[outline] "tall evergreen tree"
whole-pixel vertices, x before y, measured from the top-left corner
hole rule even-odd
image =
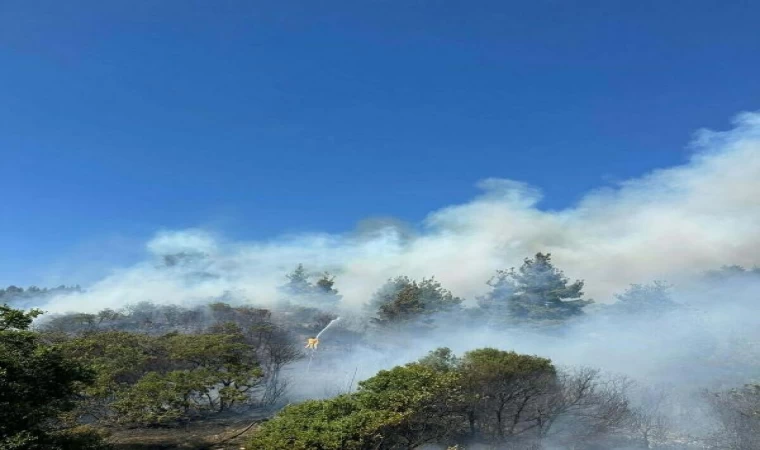
[[[322,308],[330,308],[335,306],[339,302],[342,297],[335,288],[335,277],[327,272],[323,273],[314,285],[310,280],[310,276],[303,264],[299,264],[294,271],[286,275],[288,282],[280,288],[287,298],[288,302],[292,301],[303,306]]]
[[[552,264],[550,254],[537,253],[533,259],[527,258],[519,269],[500,270],[488,283],[493,289],[479,300],[479,305],[491,317],[498,320],[505,319],[514,323],[524,323],[548,321],[553,322],[562,321],[583,314],[583,308],[594,301],[582,299],[584,282],[580,280],[571,283],[564,273]]]
[[[319,293],[337,295],[338,293],[337,289],[334,289],[334,281],[335,277],[330,275],[328,272],[325,272],[315,285],[316,289]]]
[[[313,287],[309,281],[309,277],[307,272],[302,263],[298,265],[294,271],[286,275],[288,282],[283,288],[289,295],[305,295],[311,293],[313,289]]]

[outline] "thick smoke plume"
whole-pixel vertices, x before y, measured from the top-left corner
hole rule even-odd
[[[272,303],[278,296],[277,287],[284,283],[284,275],[299,263],[317,271],[329,270],[336,275],[345,308],[359,308],[386,279],[402,274],[417,279],[434,276],[457,296],[471,299],[487,290],[486,281],[499,269],[520,265],[522,259],[539,251],[552,253],[554,261],[569,277],[586,279],[586,296],[605,303],[631,283],[644,283],[661,278],[677,284],[706,270],[732,263],[749,267],[760,263],[760,195],[760,113],[743,113],[735,119],[733,129],[724,132],[700,131],[692,144],[693,152],[687,164],[665,169],[587,194],[577,205],[561,211],[542,211],[538,206],[541,196],[538,189],[516,181],[491,178],[478,183],[483,193],[471,201],[432,212],[421,225],[422,232],[414,235],[393,221],[341,235],[318,233],[282,237],[267,241],[235,242],[201,229],[161,231],[146,245],[150,257],[136,266],[114,269],[110,275],[88,286],[85,293],[54,299],[43,307],[50,311],[90,311],[148,300],[158,303],[195,304],[229,291],[261,306]]]

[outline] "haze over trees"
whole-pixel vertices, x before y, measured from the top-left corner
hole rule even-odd
[[[173,428],[234,415],[268,414],[285,407],[249,437],[249,448],[284,449],[414,449],[430,444],[468,448],[474,444],[519,450],[553,449],[755,449],[760,441],[760,394],[751,374],[758,348],[737,341],[732,362],[721,358],[720,348],[703,345],[683,363],[694,367],[719,364],[746,382],[744,387],[710,387],[702,396],[710,427],[688,446],[676,431],[670,400],[664,392],[642,386],[621,374],[608,374],[592,367],[563,367],[545,356],[486,346],[459,353],[441,345],[413,363],[391,364],[373,375],[351,382],[329,395],[315,391],[316,382],[338,378],[335,367],[363,351],[394,353],[448,333],[466,340],[473,331],[485,330],[503,337],[516,330],[530,329],[532,340],[575,325],[607,323],[583,321],[598,315],[611,323],[652,322],[672,313],[687,319],[683,305],[672,300],[672,286],[664,282],[633,284],[611,304],[589,309],[592,301],[584,298],[582,280],[571,282],[552,262],[549,254],[538,253],[517,269],[501,270],[489,283],[490,291],[471,306],[432,277],[415,280],[402,275],[388,280],[366,302],[364,315],[341,317],[317,353],[306,354],[302,344],[342,313],[336,277],[324,272],[311,272],[301,264],[285,276],[281,304],[261,309],[227,291],[203,306],[161,305],[145,301],[118,310],[106,308],[96,313],[44,314],[5,306],[0,311],[0,449],[97,449],[106,444],[101,430]],[[706,275],[705,280],[755,280],[758,272],[730,266]],[[6,298],[35,299],[23,293],[52,291],[10,287],[1,291]],[[184,264],[179,256],[173,264]]]
[[[287,283],[280,287],[280,291],[284,297],[283,302],[287,303],[291,302],[305,306],[315,307],[325,309],[334,309],[339,303],[342,297],[334,287],[335,283],[335,277],[328,272],[323,272],[319,277],[315,283],[310,282],[312,275],[308,273],[305,267],[300,263],[292,272],[286,275]]]
[[[494,321],[514,325],[522,324],[555,323],[565,321],[583,314],[583,308],[593,303],[593,300],[583,299],[583,290],[584,282],[580,280],[571,283],[564,273],[552,264],[550,254],[537,253],[534,258],[526,258],[519,269],[500,270],[488,283],[492,290],[478,300],[479,307]]]
[[[28,308],[31,301],[38,301],[58,295],[70,293],[75,293],[83,291],[79,285],[72,286],[67,286],[63,285],[53,288],[40,288],[36,286],[32,286],[25,288],[12,285],[5,288],[0,288],[0,304],[7,304],[22,308]]]
[[[467,352],[460,358],[454,357],[448,349],[441,347],[420,361],[380,372],[375,376],[359,383],[359,392],[339,396],[333,399],[307,402],[286,408],[254,435],[250,443],[250,448],[285,449],[351,449],[356,450],[418,448],[427,443],[450,445],[480,443],[492,445],[521,445],[530,448],[551,437],[554,432],[578,422],[583,422],[576,433],[564,433],[556,442],[572,439],[573,445],[582,445],[586,448],[603,448],[610,443],[610,431],[617,431],[624,437],[630,428],[632,413],[625,396],[626,383],[603,380],[596,371],[584,370],[574,373],[560,373],[548,359],[487,348]]]
[[[624,292],[615,296],[617,302],[607,306],[607,311],[612,313],[633,315],[648,314],[661,314],[671,312],[679,308],[678,304],[672,300],[670,293],[672,286],[662,281],[654,281],[653,283],[644,285],[640,284],[633,284]]]
[[[760,384],[749,384],[739,388],[735,388],[720,392],[711,392],[706,394],[713,410],[719,419],[720,429],[711,436],[713,446],[731,449],[753,449],[758,447],[760,440]]]
[[[374,295],[368,305],[375,316],[372,321],[381,326],[400,325],[418,321],[430,323],[432,317],[439,313],[450,313],[458,310],[463,300],[442,287],[441,283],[432,278],[423,280],[419,283],[403,275],[386,282]]]

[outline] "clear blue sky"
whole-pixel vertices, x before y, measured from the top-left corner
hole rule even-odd
[[[415,222],[437,208],[472,198],[476,181],[490,176],[517,179],[539,186],[546,195],[542,208],[569,207],[587,190],[686,160],[685,145],[698,127],[726,128],[735,112],[760,109],[760,2],[740,1],[341,1],[54,1],[2,0],[0,4],[0,282],[34,280],[34,270],[86,249],[91,256],[117,249],[130,249],[158,229],[210,226],[237,238],[264,238],[293,230],[347,231],[366,216],[389,215]]]

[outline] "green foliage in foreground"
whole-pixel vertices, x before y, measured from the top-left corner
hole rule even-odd
[[[411,364],[378,373],[375,377],[360,383],[360,392],[350,395],[343,395],[329,400],[309,401],[287,408],[270,421],[256,434],[251,442],[251,448],[282,449],[336,449],[357,450],[387,448],[413,448],[424,443],[443,440],[457,428],[448,427],[459,422],[460,414],[447,410],[447,405],[460,401],[455,375],[442,373],[420,364]]]
[[[382,442],[385,430],[393,427],[401,419],[400,414],[395,414],[389,411],[365,409],[357,397],[350,395],[343,395],[330,400],[314,400],[287,407],[254,436],[249,447],[257,449],[286,450],[319,450],[336,449],[355,450],[375,448]]]
[[[207,412],[221,412],[251,400],[250,392],[261,383],[263,373],[255,356],[245,343],[243,333],[237,327],[228,327],[218,332],[195,335],[172,333],[162,336],[156,336],[114,331],[90,333],[66,341],[61,345],[71,359],[93,367],[96,374],[95,382],[82,391],[83,400],[78,411],[80,415],[93,417],[101,422],[146,426],[160,425],[192,418]]]
[[[492,349],[483,349],[468,353],[460,360],[454,357],[448,349],[438,349],[420,361],[380,372],[375,376],[360,383],[358,392],[328,400],[310,401],[287,408],[266,424],[250,441],[249,448],[338,450],[413,449],[428,443],[453,444],[464,438],[473,437],[472,432],[477,429],[485,440],[504,437],[506,432],[526,429],[526,423],[536,421],[528,412],[529,401],[540,398],[541,387],[547,387],[545,375],[554,376],[554,369],[549,360]],[[512,408],[513,401],[522,403],[523,413]],[[498,415],[499,421],[494,420],[494,412]]]
[[[35,310],[27,313],[3,305],[0,309],[0,450],[66,450],[102,448],[100,436],[83,427],[67,428],[59,416],[75,407],[74,398],[79,387],[93,380],[93,373],[74,361],[68,360],[58,347],[44,343],[38,334],[28,330],[32,320],[42,312]]]

